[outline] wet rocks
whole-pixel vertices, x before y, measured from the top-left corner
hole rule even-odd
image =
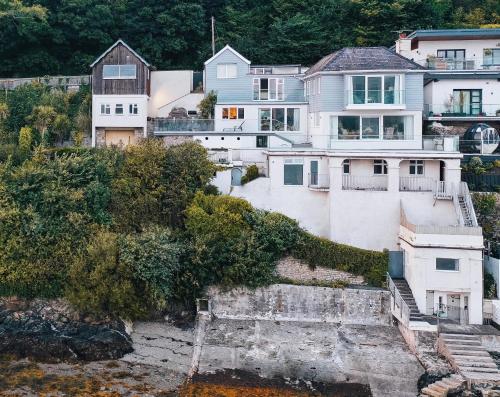
[[[8,354],[20,358],[29,357],[40,361],[51,362],[74,360],[82,360],[87,361],[113,359],[119,358],[133,350],[131,340],[125,331],[125,326],[121,321],[106,319],[97,320],[83,317],[75,311],[63,300],[36,300],[30,301],[12,298],[2,298],[0,302],[0,354]]]

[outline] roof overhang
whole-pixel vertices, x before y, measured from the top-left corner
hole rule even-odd
[[[231,51],[231,52],[245,62],[245,63],[250,64],[251,62],[247,59],[244,57],[230,46],[228,45],[227,45],[223,48],[204,63],[206,65],[213,61],[215,59],[222,53],[227,50]]]
[[[92,68],[101,60],[114,48],[118,45],[120,44],[124,46],[131,52],[147,66],[150,67],[151,65],[133,49],[121,39],[119,39],[94,61],[90,66]]]

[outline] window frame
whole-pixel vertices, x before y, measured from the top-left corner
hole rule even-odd
[[[133,80],[137,79],[137,65],[135,64],[105,64],[107,65],[103,65],[103,70],[102,75],[103,80]],[[128,75],[122,76],[122,71],[121,73],[122,68],[126,68],[124,67],[133,67],[134,69],[134,75],[133,77]],[[107,76],[105,70],[114,67],[118,68],[118,73],[117,75]]]
[[[302,158],[285,158],[283,162],[283,182],[284,186],[303,186],[304,184],[304,159]],[[286,183],[286,177],[285,175],[286,171],[285,171],[287,166],[300,166],[302,172],[296,175],[300,175],[299,179],[300,179],[299,183]]]
[[[388,165],[386,160],[382,159],[374,159],[373,162],[373,175],[379,176],[382,175],[388,175]],[[381,167],[380,170],[382,172],[376,172],[377,167]]]
[[[500,53],[500,48],[484,48],[483,51],[483,66],[496,66],[500,65],[500,62],[496,63],[494,61],[495,59],[494,52],[498,52]],[[486,61],[487,57],[491,57],[491,63],[487,63]],[[486,55],[485,52],[487,51],[491,51],[491,55]],[[500,60],[500,54],[499,57],[498,57]]]
[[[111,108],[110,104],[100,104],[100,115],[105,115],[103,116],[111,115]]]
[[[237,78],[238,74],[238,72],[237,63],[218,63],[216,66],[216,78],[219,79],[233,79]],[[229,73],[229,66],[234,66],[234,76],[230,76]],[[220,70],[220,66],[224,68],[223,73],[219,73],[221,69]]]
[[[435,269],[436,271],[453,272],[460,272],[460,259],[458,258],[448,258],[436,257],[435,262]],[[438,260],[446,260],[450,261],[453,260],[455,265],[455,268],[453,269],[442,269],[444,268],[439,269],[438,266]]]
[[[262,131],[269,132],[273,131],[282,132],[300,132],[300,108],[294,107],[258,107],[258,131]],[[283,130],[278,130],[273,128],[274,124],[273,114],[276,109],[282,109],[284,112],[284,117]],[[295,113],[296,109],[298,111],[297,117],[298,123],[297,121],[298,128],[297,130],[293,129],[289,129],[288,119],[289,111],[294,115],[294,121],[295,119]],[[269,116],[269,129],[262,129],[262,112],[268,112]]]
[[[123,116],[124,114],[124,105],[122,104],[115,104],[114,114],[119,116]],[[121,113],[118,113],[117,111],[120,107],[121,109]]]
[[[351,167],[351,160],[349,159],[344,159],[342,163],[342,171],[343,175],[350,175]],[[346,171],[347,168],[347,173]]]
[[[269,137],[266,135],[256,135],[256,148],[268,148],[269,146]]]
[[[425,174],[425,164],[424,160],[418,159],[412,159],[410,160],[409,161],[409,175],[414,176],[424,176]],[[413,168],[413,173],[412,171]],[[420,170],[421,172],[418,171]]]
[[[130,103],[129,106],[129,115],[135,116],[139,114],[139,111],[138,104],[134,103]],[[134,111],[135,109],[135,113]]]
[[[221,119],[224,120],[239,120],[244,119],[244,112],[245,108],[244,107],[232,106],[226,106],[221,108]],[[231,115],[231,109],[235,109],[235,111],[236,117],[232,118]]]
[[[465,61],[466,59],[466,49],[439,49],[437,50],[436,51],[436,57],[440,59],[445,59],[457,61]],[[464,58],[460,59],[456,57],[457,52],[463,52],[463,57]],[[448,57],[447,54],[449,52],[453,52],[455,56],[451,57]],[[446,54],[444,57],[440,56],[439,55],[440,52],[444,52]]]
[[[349,75],[349,88],[350,92],[349,97],[349,105],[400,105],[404,103],[401,94],[403,90],[404,79],[402,74],[395,73],[393,74],[385,74]],[[373,90],[369,90],[369,80],[374,78],[380,78],[380,88],[379,92],[380,102],[368,102],[369,95],[369,91],[375,91]],[[364,78],[364,102],[360,103],[355,102],[354,88],[353,81],[354,78]],[[394,78],[394,89],[392,93],[398,93],[394,95],[392,102],[386,102],[386,90],[385,89],[386,85],[385,81],[386,77]],[[388,93],[392,91],[387,90]]]
[[[253,98],[254,101],[285,101],[285,87],[284,78],[272,77],[254,77],[252,82]],[[267,89],[262,89],[262,82],[267,79]],[[262,91],[267,91],[267,98],[263,99]],[[274,88],[274,96],[270,95],[273,93]]]

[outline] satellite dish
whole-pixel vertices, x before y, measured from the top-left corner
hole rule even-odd
[[[468,128],[461,141],[461,148],[463,152],[472,153],[491,154],[495,152],[499,146],[500,142],[500,134],[496,129],[484,123],[477,123]]]

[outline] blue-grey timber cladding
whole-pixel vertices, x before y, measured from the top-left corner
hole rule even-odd
[[[305,102],[303,84],[300,78],[293,76],[269,75],[262,76],[250,74],[250,66],[227,48],[216,58],[205,67],[206,92],[215,91],[217,94],[218,104],[254,103],[268,103]],[[284,101],[253,101],[253,79],[258,77],[269,78],[275,77],[284,79]],[[217,64],[221,63],[235,63],[237,66],[237,77],[230,79],[217,79]]]
[[[424,92],[423,91],[424,84],[423,83],[423,73],[410,73],[406,75],[405,82],[406,110],[423,111]]]

